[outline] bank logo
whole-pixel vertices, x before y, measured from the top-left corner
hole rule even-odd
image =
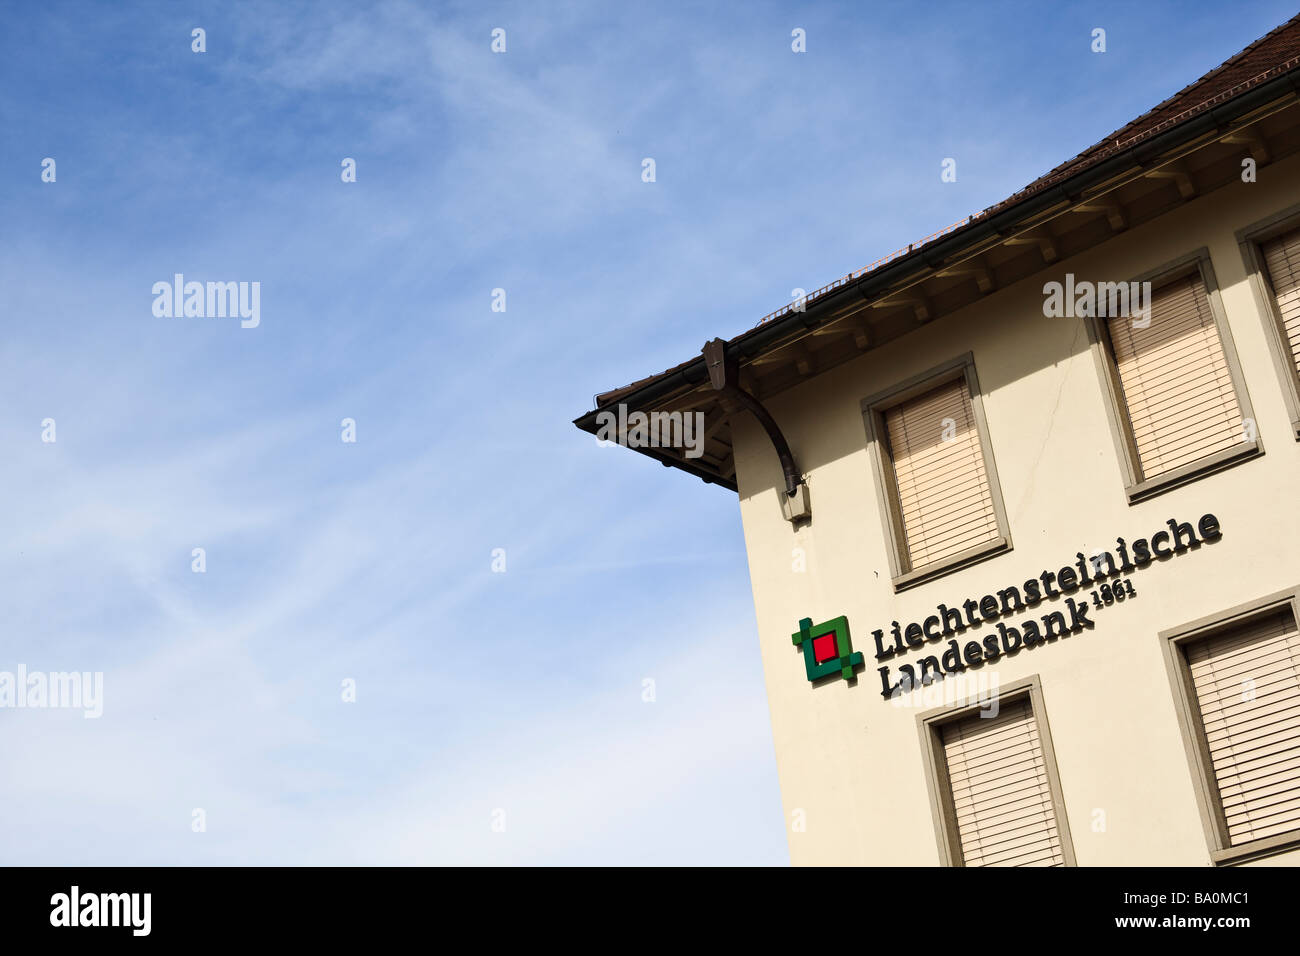
[[[799,631],[791,635],[795,647],[802,647],[808,680],[814,681],[837,674],[846,680],[853,679],[854,668],[865,663],[862,653],[853,651],[847,617],[841,616],[814,627],[810,618],[804,618],[799,623]]]

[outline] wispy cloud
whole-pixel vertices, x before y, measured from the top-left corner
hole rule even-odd
[[[568,423],[594,393],[676,363],[714,334],[733,334],[788,298],[1000,198],[1060,159],[1058,107],[1125,87],[1122,69],[1101,76],[1069,58],[1071,18],[955,5],[938,18],[906,6],[745,9],[392,3],[357,9],[342,4],[58,5],[9,12],[0,46],[12,80],[0,92],[6,123],[0,190],[0,448],[0,577],[7,585],[0,667],[104,671],[104,713],[0,710],[3,858],[16,863],[785,862],[784,830],[736,503],[723,492],[577,433]],[[179,271],[197,280],[260,280],[262,325],[152,316],[150,287]],[[1111,33],[1145,29],[1142,58],[1217,61],[1288,15],[1263,12],[1210,39],[1167,29],[1161,14],[1113,7]],[[960,184],[940,190],[938,161],[957,150]],[[792,17],[809,30],[809,54],[788,51]],[[1014,59],[993,55],[997,33],[1024,38]],[[997,107],[1028,75],[1056,77]],[[57,184],[39,182],[41,157],[58,159]],[[208,30],[208,53],[190,53],[189,30]],[[490,30],[507,29],[508,54],[490,52]],[[340,182],[342,158],[357,159],[358,183]],[[644,157],[657,159],[657,183],[640,181]],[[1132,113],[1095,117],[1098,136]],[[358,442],[341,442],[341,419],[355,419]],[[507,312],[490,310],[492,289],[506,289]],[[43,419],[57,420],[57,442],[41,442]],[[207,832],[191,831],[193,809],[207,811]],[[206,573],[190,571],[196,547],[206,549]]]

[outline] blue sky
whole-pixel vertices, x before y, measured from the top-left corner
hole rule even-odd
[[[1285,4],[854,4],[112,4],[56,2],[7,7],[0,35],[0,439],[0,590],[6,611],[0,670],[103,671],[105,713],[0,708],[0,862],[21,864],[786,863],[783,815],[735,496],[580,433],[569,422],[600,392],[678,363],[715,335],[732,336],[788,300],[1001,199],[1194,79],[1295,13]],[[194,280],[261,282],[261,323],[154,316],[152,286],[179,272]],[[1107,53],[1089,52],[1092,28],[1107,29]],[[939,182],[943,158],[957,159],[958,182]],[[342,158],[357,160],[357,183],[340,182]],[[793,28],[807,31],[807,53],[791,53]],[[206,549],[207,573],[190,571],[194,547]],[[192,28],[206,30],[206,53],[191,52]],[[507,53],[489,49],[495,27],[506,29]],[[341,419],[356,420],[357,442],[341,441]],[[41,182],[43,158],[56,159],[57,181]],[[641,182],[644,157],[655,158],[657,182]],[[492,289],[506,289],[506,312],[491,311]],[[342,680],[356,681],[356,703],[341,701]]]

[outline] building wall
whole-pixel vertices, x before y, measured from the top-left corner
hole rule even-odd
[[[781,516],[780,470],[770,444],[750,415],[735,423],[737,477],[791,853],[794,864],[938,865],[940,858],[916,715],[943,700],[904,694],[902,704],[882,699],[870,631],[922,619],[938,604],[979,597],[1072,561],[1075,551],[1114,547],[1115,536],[1146,537],[1172,517],[1194,524],[1207,511],[1219,516],[1223,539],[1132,574],[1137,597],[1095,613],[1095,629],[984,666],[1004,685],[1033,674],[1039,677],[1074,850],[1079,865],[1209,865],[1210,855],[1158,632],[1300,583],[1300,444],[1294,438],[1270,348],[1234,232],[1300,202],[1300,158],[1293,157],[1260,170],[1260,182],[1227,186],[1127,232],[768,400],[808,478],[814,521],[797,531]],[[1134,505],[1128,504],[1103,393],[1083,319],[1044,317],[1042,285],[1070,270],[1080,279],[1121,281],[1130,278],[1207,246],[1265,454]],[[967,351],[973,353],[1013,544],[1011,551],[896,594],[891,583],[888,549],[860,400]],[[811,685],[791,636],[804,616],[817,623],[845,614],[867,665],[853,685],[839,679]],[[1266,864],[1300,864],[1300,850],[1262,860]],[[1106,814],[1105,832],[1093,830],[1096,810]],[[806,571],[797,572],[795,549],[803,549]],[[985,624],[967,634],[980,639],[992,630]]]

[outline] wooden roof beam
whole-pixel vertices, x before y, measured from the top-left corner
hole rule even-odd
[[[845,308],[832,315],[826,323],[809,333],[809,338],[816,340],[831,336],[851,336],[859,349],[864,350],[870,347],[871,336],[869,315],[872,309],[878,307],[878,303],[859,302]]]
[[[704,424],[703,436],[705,441],[711,439],[724,424],[730,419],[727,412],[719,402],[706,416]]]
[[[1190,176],[1186,166],[1181,160],[1149,171],[1145,174],[1145,178],[1169,179],[1173,180],[1182,198],[1187,199],[1193,198],[1196,194],[1195,185]]]
[[[874,334],[871,326],[868,320],[863,316],[859,321],[854,323],[853,330],[853,335],[854,343],[859,351],[866,351],[872,347],[874,339]]]
[[[1104,212],[1113,232],[1120,232],[1127,228],[1127,223],[1123,208],[1117,201],[1098,199],[1079,204],[1074,207],[1074,211],[1086,213],[1091,212]]]
[[[1220,142],[1231,144],[1245,144],[1249,153],[1259,166],[1270,162],[1271,156],[1266,140],[1258,131],[1252,128],[1236,132],[1223,137]]]
[[[1005,241],[1009,245],[1038,245],[1042,257],[1045,263],[1049,264],[1059,259],[1059,252],[1055,238],[1046,226],[1028,230],[1015,236],[1010,237]]]
[[[807,376],[811,374],[813,370],[814,364],[812,356],[807,346],[800,342],[792,346],[793,350],[796,369],[801,376]]]
[[[973,277],[981,294],[986,294],[997,288],[992,271],[984,263],[968,262],[963,264],[947,268],[941,271],[939,275],[948,276],[969,275]]]
[[[913,313],[913,317],[918,324],[923,324],[929,321],[934,315],[929,298],[923,295],[907,291],[903,292],[893,293],[880,300],[875,304],[886,307],[910,307]]]

